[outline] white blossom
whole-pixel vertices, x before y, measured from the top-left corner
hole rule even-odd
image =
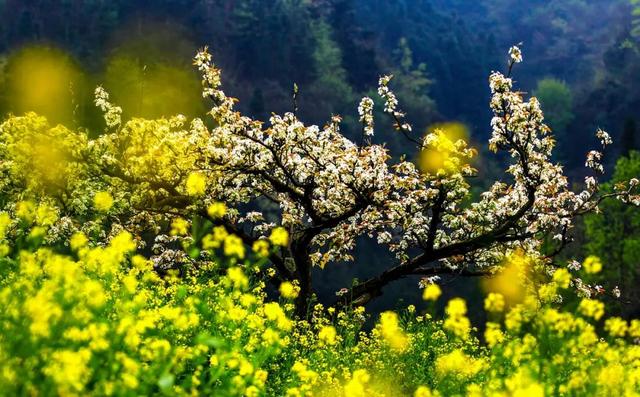
[[[587,159],[585,163],[585,166],[592,169],[602,173],[604,172],[604,168],[600,161],[601,161],[602,157],[602,153],[598,151],[592,150],[587,155]]]
[[[618,286],[615,286],[613,290],[612,289],[612,293],[616,298],[620,298],[621,294],[621,292]]]
[[[360,121],[363,125],[364,133],[367,136],[374,136],[374,130],[373,128],[374,124],[373,109],[374,103],[372,99],[368,97],[363,97],[358,107],[358,112],[360,117]]]
[[[99,86],[95,90],[95,98],[94,102],[97,107],[104,112],[104,117],[106,124],[108,128],[114,128],[121,124],[121,120],[122,110],[120,107],[116,106],[109,102],[109,94],[103,87]]]
[[[605,147],[608,145],[612,144],[613,142],[609,134],[605,131],[601,129],[598,129],[596,133],[597,138],[599,139],[603,147]]]
[[[523,57],[522,52],[518,46],[512,46],[509,50],[510,59],[515,63],[519,63],[523,61]]]

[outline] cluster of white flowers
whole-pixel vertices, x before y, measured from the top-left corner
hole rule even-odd
[[[439,276],[431,276],[427,277],[423,277],[419,280],[418,285],[419,289],[423,289],[432,284],[436,284],[442,278]]]
[[[572,260],[568,262],[567,267],[569,270],[574,271],[576,272],[580,270],[582,266],[580,262],[576,260]]]
[[[597,189],[598,183],[597,185],[597,180],[592,176],[589,176],[585,177],[585,186],[588,191],[594,191]]]
[[[412,129],[411,124],[401,121],[406,117],[404,113],[398,110],[398,102],[397,98],[393,92],[389,87],[389,84],[393,77],[393,75],[387,75],[380,77],[378,84],[378,94],[385,101],[384,112],[390,115],[392,115],[396,123],[396,129],[401,130],[409,133]]]
[[[522,52],[518,46],[512,46],[509,50],[509,55],[511,60],[515,63],[519,63],[523,61],[523,59]]]
[[[104,117],[107,127],[111,129],[116,127],[121,124],[121,120],[122,110],[120,107],[116,106],[109,102],[109,94],[103,87],[99,86],[95,90],[94,97],[95,95],[95,104],[100,110],[104,112]]]
[[[374,136],[374,124],[373,109],[374,103],[372,99],[368,97],[363,97],[358,107],[358,113],[360,117],[359,121],[363,124],[364,134],[367,136]]]
[[[398,103],[398,101],[395,95],[388,86],[389,83],[393,77],[392,75],[387,75],[380,77],[378,85],[378,93],[385,101],[384,111],[387,113],[393,114],[396,110]]]
[[[602,173],[604,172],[604,168],[601,162],[603,156],[601,152],[595,150],[591,150],[587,155],[587,160],[586,158],[585,166],[592,169]]]
[[[598,129],[596,133],[597,138],[599,139],[603,147],[605,147],[608,145],[612,144],[613,142],[609,134],[605,131],[601,129]]]

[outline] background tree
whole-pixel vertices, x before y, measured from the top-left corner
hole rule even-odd
[[[547,122],[554,132],[558,140],[560,153],[568,153],[567,145],[570,145],[570,139],[567,133],[567,128],[574,117],[572,110],[573,102],[572,93],[566,83],[552,78],[546,78],[538,81],[534,94],[540,101],[545,113],[545,117]]]

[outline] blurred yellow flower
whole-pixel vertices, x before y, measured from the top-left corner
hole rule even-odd
[[[235,289],[247,289],[249,281],[241,267],[237,267],[232,267],[227,270],[227,277],[231,282]]]
[[[226,214],[227,210],[226,204],[222,202],[215,202],[208,206],[207,211],[208,215],[212,218],[214,219],[218,219],[222,218]]]
[[[110,193],[105,191],[101,191],[96,193],[94,197],[94,206],[98,211],[105,212],[109,211],[112,208],[114,201]]]
[[[26,222],[32,222],[35,217],[35,204],[30,201],[20,201],[16,206],[16,216],[22,220]]]
[[[323,326],[320,330],[318,334],[318,338],[321,343],[325,345],[334,345],[336,342],[336,338],[337,334],[336,329],[332,326],[328,325],[330,326]]]
[[[605,320],[605,330],[608,331],[611,336],[616,337],[624,337],[626,334],[629,327],[627,321],[621,318],[617,317],[613,317]]]
[[[265,258],[269,256],[269,250],[270,246],[268,241],[263,239],[262,239],[255,241],[252,246],[252,250],[257,256],[261,258]]]
[[[484,307],[486,311],[493,312],[503,312],[505,305],[505,301],[503,296],[499,293],[491,292],[485,299],[484,303]]]
[[[431,397],[434,395],[433,394],[429,388],[425,386],[419,386],[414,393],[414,397]]]
[[[85,247],[88,243],[88,239],[84,233],[80,232],[75,232],[71,237],[69,243],[70,243],[70,247],[73,251],[77,251]]]
[[[282,297],[288,299],[293,299],[297,297],[298,295],[299,289],[290,282],[289,281],[285,281],[280,284],[279,291]]]
[[[581,300],[578,309],[584,316],[595,318],[593,319],[598,320],[604,315],[604,303],[594,299],[585,298]]]
[[[384,340],[393,350],[400,351],[404,351],[408,346],[409,340],[400,326],[398,316],[395,312],[389,311],[381,313],[380,317],[379,328]]]
[[[199,172],[191,172],[187,178],[186,183],[186,191],[188,195],[193,196],[199,196],[204,194],[206,190],[206,181],[204,176]]]
[[[224,240],[224,255],[230,257],[237,257],[242,260],[245,256],[245,249],[244,244],[241,238],[235,235],[229,234]]]
[[[584,267],[586,273],[589,274],[594,274],[599,273],[602,269],[602,263],[600,259],[596,256],[591,255],[586,258],[583,263],[583,269]]]
[[[270,242],[274,245],[279,246],[285,246],[288,244],[288,240],[289,236],[287,231],[285,228],[281,227],[277,227],[272,230],[272,231],[269,237]]]
[[[424,301],[434,301],[436,300],[441,296],[442,292],[441,288],[436,284],[431,283],[433,284],[428,284],[424,289],[422,297]]]
[[[366,386],[370,379],[370,375],[365,369],[359,369],[354,371],[351,379],[344,387],[344,397],[368,397]]]
[[[171,225],[171,229],[170,234],[174,236],[184,236],[188,234],[189,228],[189,222],[182,218],[176,218],[172,221]]]
[[[464,299],[460,298],[454,298],[449,301],[446,310],[446,314],[452,317],[464,316],[467,311],[466,303]]]
[[[460,338],[464,340],[468,338],[471,327],[469,319],[465,316],[467,311],[466,302],[460,298],[454,298],[448,302],[448,304],[445,310],[447,316],[443,324],[444,328],[450,331]]]
[[[499,324],[491,322],[487,322],[485,331],[484,335],[488,346],[493,347],[498,344],[504,341],[504,334],[500,328]]]
[[[436,359],[435,366],[437,372],[441,374],[446,374],[448,373],[466,377],[474,376],[484,368],[485,364],[483,360],[472,358],[474,357],[469,356],[459,349],[455,349],[449,353],[440,356]]]
[[[495,292],[501,294],[505,300],[505,304],[512,306],[523,301],[526,295],[525,281],[527,275],[534,261],[521,251],[518,250],[513,252],[504,259],[501,270],[494,276],[482,280],[481,284],[486,293]]]
[[[6,234],[6,232],[11,223],[11,218],[8,213],[4,212],[0,212],[0,239],[1,239],[5,238]]]
[[[553,275],[553,280],[558,286],[559,287],[565,289],[569,287],[570,285],[571,280],[571,276],[568,270],[563,268],[560,268],[555,271]]]

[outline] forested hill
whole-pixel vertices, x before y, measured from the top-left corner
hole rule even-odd
[[[169,111],[202,112],[205,104],[199,105],[197,77],[189,65],[195,49],[208,43],[223,68],[226,88],[241,101],[242,109],[267,120],[271,111],[281,112],[292,109],[291,93],[294,82],[300,87],[300,115],[309,122],[323,123],[332,112],[344,115],[347,129],[356,130],[355,122],[357,98],[375,87],[380,73],[395,73],[397,92],[415,125],[421,129],[437,121],[454,120],[465,122],[478,140],[487,138],[488,122],[486,77],[491,70],[504,68],[504,48],[521,41],[527,57],[526,66],[516,74],[522,86],[537,90],[562,148],[569,141],[587,147],[594,125],[609,129],[615,139],[635,121],[638,98],[636,85],[638,51],[632,35],[632,9],[626,0],[559,0],[555,1],[475,0],[252,0],[62,1],[8,0],[1,2],[0,50],[3,54],[4,76],[11,75],[17,50],[26,45],[45,44],[67,51],[90,85],[104,84],[122,104],[143,104],[124,107],[146,116],[166,115]],[[6,83],[2,90],[2,111],[18,113],[22,109],[11,101],[13,87]],[[583,151],[565,151],[560,155],[573,166],[582,163]],[[390,133],[382,136],[396,152],[407,150],[399,139]],[[81,123],[90,125],[95,116],[87,105]],[[191,99],[176,100],[175,91]]]

